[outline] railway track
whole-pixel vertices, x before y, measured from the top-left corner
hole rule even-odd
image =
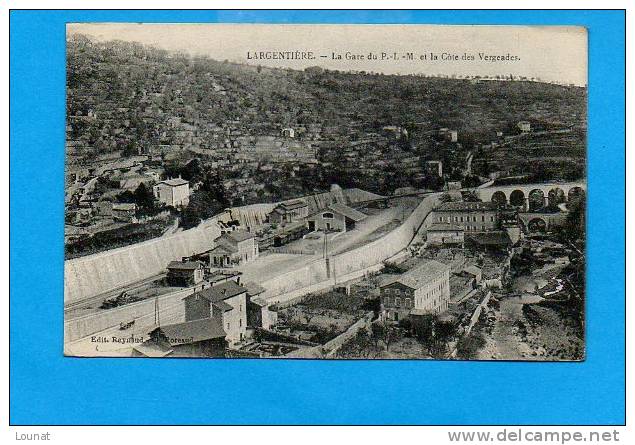
[[[64,310],[65,314],[71,311],[92,307],[96,304],[100,305],[104,300],[115,297],[125,291],[129,292],[166,277],[166,273],[164,272],[127,285],[116,288],[106,292],[101,293],[92,297],[69,303],[64,305]]]

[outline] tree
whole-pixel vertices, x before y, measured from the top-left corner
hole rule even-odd
[[[379,342],[383,339],[385,330],[385,324],[380,322],[376,322],[371,324],[371,339],[376,347],[380,346],[379,345]]]
[[[224,208],[218,201],[216,201],[210,193],[202,190],[198,190],[191,195],[189,203],[181,213],[181,224],[185,229],[197,226],[202,220],[209,218],[216,214]]]
[[[144,183],[140,183],[133,193],[134,202],[135,202],[142,213],[152,213],[156,208],[154,195]]]
[[[400,339],[402,335],[400,329],[390,324],[380,321],[371,324],[371,338],[374,344],[378,347],[380,341],[384,343],[386,347],[386,350],[389,350],[390,345]]]

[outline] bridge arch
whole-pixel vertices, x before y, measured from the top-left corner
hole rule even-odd
[[[525,195],[523,191],[519,189],[516,189],[511,192],[509,199],[509,203],[514,206],[518,206],[516,207],[523,206],[524,208],[525,202]]]
[[[492,194],[491,198],[491,202],[495,203],[499,206],[503,206],[507,204],[507,198],[504,192],[502,191],[497,191]]]
[[[566,202],[567,198],[567,197],[562,189],[558,187],[553,187],[555,188],[550,189],[548,193],[548,195],[549,205],[553,207],[557,206],[559,204]]]
[[[544,219],[540,218],[533,218],[528,222],[527,227],[527,228],[530,233],[535,232],[539,232],[543,233],[547,231],[547,224]]]
[[[568,202],[575,201],[580,201],[580,200],[585,198],[585,192],[583,188],[578,186],[574,186],[568,190],[567,197]]]
[[[530,191],[528,195],[528,207],[529,211],[534,211],[543,208],[545,205],[545,196],[543,190],[538,188]]]

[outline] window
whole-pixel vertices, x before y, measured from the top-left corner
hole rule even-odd
[[[406,298],[405,301],[405,305],[403,305],[407,308],[410,308],[411,306],[411,300],[410,298]]]
[[[332,219],[334,218],[333,213],[329,212],[326,212],[322,214],[322,217],[326,219]]]
[[[242,327],[242,319],[239,319],[239,327]]]
[[[490,222],[494,222],[494,216],[491,216],[490,218]]]
[[[477,217],[475,216],[473,216],[473,222],[476,222],[477,221]]]
[[[483,214],[481,219],[483,223],[485,220],[485,215],[484,216]]]
[[[228,321],[227,326],[227,330],[230,330],[230,324]]]
[[[401,298],[397,297],[395,299],[395,307],[400,307],[400,299]]]

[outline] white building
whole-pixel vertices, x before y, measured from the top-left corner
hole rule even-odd
[[[160,182],[153,187],[154,196],[162,203],[168,206],[171,206],[176,208],[186,206],[189,202],[189,197],[190,193],[189,182],[180,178],[176,178],[174,179],[165,180]]]

